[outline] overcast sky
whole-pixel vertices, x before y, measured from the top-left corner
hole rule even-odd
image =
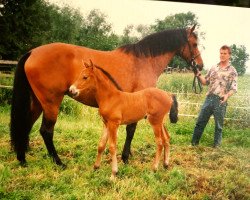
[[[206,70],[219,61],[219,48],[225,44],[230,45],[234,44],[239,45],[245,45],[247,52],[250,56],[250,8],[243,8],[224,6],[220,6],[200,4],[183,3],[160,1],[134,0],[47,0],[60,5],[67,4],[74,8],[80,9],[80,10],[85,17],[92,9],[98,9],[107,16],[107,22],[111,23],[115,33],[122,34],[123,29],[130,24],[136,25],[140,24],[149,25],[154,23],[156,19],[163,19],[167,16],[178,13],[186,13],[189,11],[193,12],[198,18],[198,22],[201,24],[200,31],[205,32],[205,40],[200,42],[206,48],[202,51],[202,55]],[[250,73],[250,60],[246,63],[248,67],[247,72]]]

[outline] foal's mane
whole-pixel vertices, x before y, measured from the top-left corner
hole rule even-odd
[[[131,44],[129,44],[119,47],[119,49],[126,53],[131,53],[137,57],[144,56],[148,57],[149,56],[155,57],[156,56],[161,55],[167,52],[171,52],[178,49],[182,46],[187,42],[187,30],[185,29],[169,29],[171,30],[166,30],[159,32],[157,32],[147,36],[141,40],[135,43]]]
[[[96,65],[93,65],[102,72],[114,85],[118,90],[122,91],[122,88],[120,86],[110,74],[102,68]]]

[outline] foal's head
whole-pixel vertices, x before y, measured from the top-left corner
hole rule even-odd
[[[192,67],[196,67],[201,71],[203,68],[203,61],[200,52],[198,48],[198,38],[196,34],[194,33],[195,25],[192,28],[188,29],[187,30],[187,43],[181,48],[179,53],[181,57],[183,57]]]
[[[69,90],[71,94],[72,94],[74,98],[78,97],[82,91],[86,91],[85,92],[89,90],[96,90],[95,82],[94,71],[94,66],[92,62],[92,60],[90,64],[84,63],[84,68],[80,74],[78,78],[74,83],[74,84],[70,86]]]

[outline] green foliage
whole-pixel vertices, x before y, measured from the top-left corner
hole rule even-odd
[[[46,32],[50,26],[50,19],[47,11],[52,8],[46,4],[43,0],[28,0],[24,1],[14,0],[4,0],[3,5],[0,9],[1,14],[0,17],[1,37],[0,38],[0,54],[3,59],[17,60],[22,54],[30,49],[35,47],[41,44],[44,40],[44,35],[46,35]]]
[[[67,115],[71,115],[77,117],[79,117],[81,114],[82,108],[82,104],[78,103],[72,99],[66,96],[65,96],[62,103],[60,107],[60,111],[63,113]]]
[[[231,47],[232,52],[231,57],[231,62],[232,64],[236,69],[239,75],[241,75],[245,74],[247,66],[246,67],[246,63],[249,59],[249,55],[246,51],[246,47],[244,45],[236,46],[234,43]]]
[[[34,47],[53,42],[62,42],[85,46],[96,49],[109,50],[116,48],[119,42],[118,36],[112,33],[112,25],[106,21],[106,16],[98,10],[92,10],[86,17],[83,17],[79,10],[68,7],[59,8],[58,6],[49,4],[49,3],[43,0],[31,0],[27,1],[11,0],[5,0],[3,3],[3,7],[0,7],[0,13],[1,11],[0,20],[1,33],[0,42],[0,54],[3,59],[16,60],[23,54]]]
[[[184,28],[191,27],[195,24],[197,24],[197,27],[199,27],[198,19],[196,15],[190,11],[186,13],[180,13],[168,16],[164,19],[163,20],[157,19],[155,25],[152,25],[152,28],[156,31],[161,31],[167,29],[180,28]]]
[[[177,73],[173,72],[170,76],[170,73],[169,75],[163,74],[158,81],[158,87],[166,91],[170,91],[178,93],[183,93],[192,92],[192,87],[193,75],[186,73]]]

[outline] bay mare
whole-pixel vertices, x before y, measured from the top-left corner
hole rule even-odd
[[[191,28],[183,29],[167,30],[149,35],[137,43],[125,45],[111,51],[101,51],[75,45],[60,43],[54,43],[40,46],[27,53],[19,60],[14,79],[11,112],[11,120],[10,133],[12,145],[21,164],[26,164],[25,153],[28,147],[30,130],[42,112],[43,114],[40,132],[49,153],[56,164],[64,166],[59,157],[53,142],[54,128],[58,116],[59,108],[65,94],[68,94],[68,90],[77,78],[82,70],[82,62],[88,62],[90,58],[96,65],[101,66],[118,82],[122,90],[128,92],[135,92],[150,87],[155,87],[158,78],[175,55],[179,55],[189,63],[194,63],[201,70],[203,66],[203,62],[198,47],[198,40],[197,36],[194,32],[195,26]],[[92,88],[87,88],[75,99],[86,105],[97,107],[97,102],[95,98],[95,90]],[[123,162],[127,162],[129,156],[131,143],[136,127],[136,122],[127,126],[127,136],[122,155]]]
[[[171,122],[176,123],[178,119],[178,104],[175,96],[160,89],[151,87],[132,93],[120,91],[119,85],[111,75],[100,67],[95,65],[91,61],[91,65],[85,64],[86,68],[81,73],[79,77],[69,89],[73,96],[76,97],[86,90],[84,89],[91,87],[95,89],[96,93],[95,98],[99,107],[99,113],[102,117],[104,124],[104,130],[98,146],[98,153],[94,168],[96,169],[100,167],[102,153],[105,149],[108,140],[109,143],[109,150],[112,160],[112,173],[111,178],[115,177],[118,171],[117,156],[117,133],[119,125],[124,124],[129,124],[134,123],[144,118],[147,118],[154,132],[156,144],[157,148],[153,165],[153,170],[157,171],[163,147],[164,149],[164,158],[163,165],[166,169],[169,165],[170,143],[170,136],[167,130],[164,126],[164,119],[169,112],[170,120]]]

